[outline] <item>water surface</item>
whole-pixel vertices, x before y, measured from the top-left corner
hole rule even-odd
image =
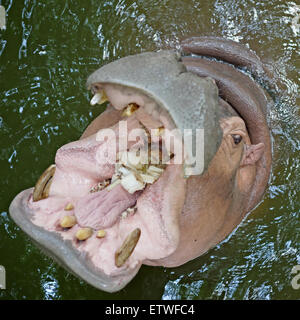
[[[168,0],[134,1],[126,0],[97,1],[53,0],[5,0],[0,2],[7,10],[7,29],[0,33],[0,264],[6,267],[8,289],[0,291],[0,298],[11,299],[300,299],[300,290],[294,290],[291,285],[291,268],[300,262],[299,173],[299,26],[292,24],[300,10],[293,1],[228,0],[224,1]],[[94,288],[70,274],[40,252],[10,218],[8,212],[9,204],[18,192],[34,185],[41,172],[52,163],[58,147],[70,141],[78,139],[90,121],[104,110],[101,106],[93,107],[89,105],[89,94],[85,89],[85,80],[91,72],[104,64],[126,55],[169,47],[177,47],[180,39],[190,35],[215,35],[235,40],[247,45],[272,66],[280,84],[280,91],[271,93],[276,100],[270,114],[270,123],[274,145],[273,173],[269,187],[262,202],[243,222],[235,232],[222,243],[203,256],[179,268],[173,269],[142,267],[135,279],[123,290],[114,294],[105,293]]]

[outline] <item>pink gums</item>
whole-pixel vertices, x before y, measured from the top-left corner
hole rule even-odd
[[[152,185],[148,185],[142,193],[130,194],[119,185],[110,191],[105,190],[91,194],[90,189],[104,179],[110,178],[114,172],[114,165],[107,163],[98,164],[97,155],[105,153],[109,155],[116,151],[111,149],[111,144],[107,141],[102,142],[96,141],[96,134],[85,139],[70,143],[59,149],[56,156],[56,172],[52,182],[50,196],[46,199],[34,203],[31,196],[27,204],[34,213],[32,222],[46,230],[59,233],[64,240],[71,240],[74,247],[89,258],[96,267],[102,270],[108,275],[114,276],[133,269],[147,259],[161,259],[175,251],[179,241],[179,232],[178,221],[184,202],[185,182],[181,165],[168,165],[160,179]],[[133,253],[121,268],[115,267],[115,252],[122,244],[125,239],[135,228],[141,228],[141,236]],[[106,230],[106,235],[103,239],[96,238],[96,231],[88,240],[80,242],[75,237],[77,230],[87,226],[92,227],[95,231],[100,228]],[[68,230],[64,230],[59,226],[59,222],[62,217],[75,213],[78,224]],[[137,202],[137,211],[126,218],[122,218],[120,213]],[[129,129],[139,127],[139,123],[136,118],[131,117],[127,120]],[[75,206],[73,211],[64,211],[65,206],[70,202]],[[113,130],[117,131],[117,126],[113,126]]]

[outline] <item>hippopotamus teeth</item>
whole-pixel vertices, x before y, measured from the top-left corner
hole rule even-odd
[[[161,127],[154,129],[153,130],[155,136],[162,136],[164,133],[164,128],[162,125]]]
[[[139,106],[135,103],[132,103],[130,104],[126,107],[124,109],[122,113],[122,117],[128,116],[127,117],[131,116],[134,112],[138,110]]]
[[[90,102],[91,105],[93,106],[97,104],[102,104],[107,101],[108,101],[108,99],[106,95],[104,90],[101,91],[96,93],[92,98]]]
[[[65,207],[64,210],[67,211],[72,211],[74,209],[74,205],[72,203],[68,203]]]
[[[75,235],[77,239],[82,241],[87,239],[91,237],[93,233],[93,230],[91,228],[87,227],[85,228],[79,229],[76,233],[76,235]]]
[[[141,229],[137,228],[131,232],[124,241],[121,247],[116,251],[115,256],[115,264],[118,268],[123,266],[128,259],[131,255],[139,240],[141,233]]]
[[[97,233],[96,237],[99,238],[104,238],[106,235],[106,231],[104,230],[99,230]]]
[[[33,195],[33,201],[35,202],[44,199],[48,198],[52,181],[52,179],[55,173],[56,167],[55,165],[50,165],[52,166],[48,167],[40,177],[37,182],[34,188]]]
[[[77,221],[75,216],[73,215],[67,215],[63,217],[60,221],[60,226],[63,228],[70,228],[74,226],[75,224],[76,226]]]

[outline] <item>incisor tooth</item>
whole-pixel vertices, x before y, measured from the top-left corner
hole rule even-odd
[[[75,224],[76,226],[77,221],[75,216],[73,215],[67,215],[63,217],[60,221],[60,226],[63,228],[70,228],[74,226]]]
[[[66,211],[70,211],[74,209],[74,205],[72,203],[68,203],[64,209]]]
[[[86,228],[79,229],[76,233],[76,238],[79,240],[85,240],[91,237],[93,233],[93,230],[90,228],[86,227]]]
[[[137,227],[135,230],[130,233],[124,241],[121,247],[116,251],[115,256],[115,265],[118,267],[122,267],[131,255],[139,240],[141,234],[141,230]]]
[[[106,235],[106,231],[104,230],[100,230],[98,231],[96,236],[98,237],[96,238],[104,238]]]
[[[39,201],[39,200],[48,198],[52,181],[52,179],[55,173],[56,167],[55,165],[51,165],[51,166],[47,168],[44,172],[39,178],[34,188],[33,195],[33,200],[34,202]]]

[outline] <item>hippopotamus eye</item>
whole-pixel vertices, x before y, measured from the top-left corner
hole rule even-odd
[[[234,142],[236,145],[239,144],[242,140],[242,136],[238,134],[233,134],[232,137],[234,141]]]

